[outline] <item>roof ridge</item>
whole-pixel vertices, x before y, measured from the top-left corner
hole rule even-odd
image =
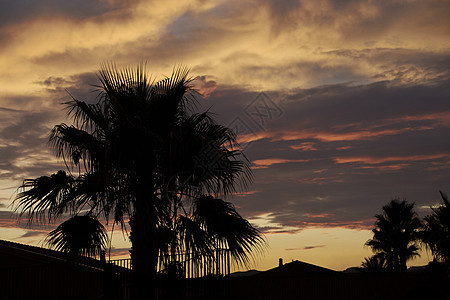
[[[0,239],[0,246],[2,245],[11,248],[22,251],[26,251],[26,252],[54,259],[61,261],[70,261],[72,260],[69,254],[67,253],[51,249],[37,246],[14,242]],[[78,255],[77,257],[81,259],[78,263],[86,264],[90,263],[94,264],[95,263],[100,263],[100,261],[94,258]]]
[[[5,246],[23,251],[29,252],[35,254],[51,258],[64,261],[68,260],[57,256],[63,256],[59,254],[62,253],[57,251],[41,247],[33,246],[19,243],[2,240],[0,240],[0,242],[6,242]],[[55,256],[49,255],[49,253],[45,253],[37,251],[32,251],[32,249],[47,250],[50,252],[52,252],[57,255]]]

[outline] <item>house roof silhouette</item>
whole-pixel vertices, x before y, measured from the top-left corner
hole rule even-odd
[[[66,253],[45,248],[22,244],[4,240],[0,240],[0,267],[18,267],[41,266],[66,263],[74,260],[74,257]],[[96,268],[101,268],[102,266],[99,260],[82,256],[75,256],[77,263],[83,265]]]
[[[339,272],[329,269],[300,261],[296,260],[291,262],[268,270],[255,275],[253,277],[272,277],[270,278],[277,277],[291,277],[307,275],[332,274],[339,274]]]
[[[45,299],[49,300],[70,299],[76,299],[96,299],[105,295],[105,280],[106,276],[105,269],[107,265],[96,259],[80,256],[73,256],[59,251],[2,240],[0,240],[0,299]],[[120,267],[114,265],[114,271],[118,270]]]

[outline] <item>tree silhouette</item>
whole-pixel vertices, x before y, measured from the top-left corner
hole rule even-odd
[[[73,215],[86,214],[97,218],[101,216],[121,226],[122,230],[130,227],[131,254],[136,286],[134,298],[138,297],[152,285],[150,279],[154,278],[159,254],[181,250],[194,250],[205,254],[220,246],[227,246],[236,259],[245,261],[250,254],[249,250],[261,244],[262,240],[257,230],[239,216],[232,205],[222,200],[216,199],[218,195],[227,196],[238,190],[245,189],[252,180],[252,176],[248,161],[236,145],[236,137],[230,129],[215,123],[207,113],[187,115],[188,110],[192,109],[195,99],[186,68],[175,68],[171,76],[157,82],[151,82],[141,64],[136,70],[128,69],[119,70],[113,65],[104,65],[97,76],[100,80],[98,102],[92,105],[75,99],[68,103],[68,116],[73,117],[74,125],[61,124],[54,127],[50,135],[49,143],[66,165],[68,169],[48,176],[25,180],[20,193],[16,197],[16,210],[30,221],[46,221],[50,222],[69,213]],[[202,210],[209,200],[217,209],[215,217],[207,216],[207,209]],[[186,212],[186,203],[190,203],[191,213]],[[225,223],[214,226],[219,219]]]
[[[435,260],[449,264],[450,264],[450,203],[448,197],[444,192],[440,191],[440,194],[443,201],[441,205],[435,208],[431,207],[433,213],[424,217],[424,230],[422,240],[431,251]]]
[[[361,267],[364,272],[376,273],[385,272],[387,269],[387,263],[385,258],[384,255],[378,254],[377,254],[365,259],[363,263],[362,261]]]
[[[81,216],[75,216],[63,222],[54,230],[50,232],[46,239],[47,244],[51,247],[59,251],[66,252],[74,256],[80,255],[92,257],[99,256],[101,251],[106,248],[108,238],[107,237],[105,228],[97,219],[87,215],[83,215]]]
[[[408,203],[404,200],[394,199],[388,205],[382,206],[383,214],[379,214],[375,215],[376,220],[375,227],[372,231],[374,235],[372,239],[367,241],[366,245],[372,248],[373,251],[386,260],[387,268],[390,271],[406,271],[407,268],[406,263],[409,259],[419,255],[418,252],[419,229],[421,228],[421,223],[414,209],[414,203]]]

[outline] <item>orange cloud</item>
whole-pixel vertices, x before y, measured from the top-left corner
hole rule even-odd
[[[245,144],[260,140],[266,138],[270,137],[270,134],[266,132],[258,132],[260,133],[256,133],[242,134],[238,136],[238,144],[242,145]]]
[[[389,162],[400,161],[417,161],[430,160],[444,158],[449,158],[450,154],[436,154],[434,155],[418,155],[404,156],[382,157],[350,157],[342,158],[338,157],[334,158],[335,162],[339,164],[352,163],[378,164]]]
[[[210,94],[214,92],[217,87],[217,83],[215,81],[206,79],[206,76],[197,76],[192,82],[192,84],[196,91],[201,94],[204,98],[209,98]]]
[[[299,183],[308,184],[315,184],[322,185],[326,183],[335,182],[343,182],[343,180],[338,178],[339,177],[317,177],[315,178],[303,178],[298,180]]]
[[[339,147],[335,149],[337,150],[345,150],[353,148],[350,146],[342,146],[344,147]]]
[[[394,171],[402,169],[410,165],[411,164],[394,164],[394,165],[376,166],[362,166],[358,168],[365,169],[376,169],[382,171]]]
[[[351,221],[339,221],[325,222],[321,221],[320,223],[309,222],[305,221],[292,221],[296,224],[295,226],[303,229],[320,228],[334,228],[338,227],[342,228],[358,230],[371,230],[373,227],[374,219],[363,219],[365,220]]]
[[[243,197],[251,195],[253,195],[260,192],[261,191],[256,190],[252,190],[254,191],[250,191],[238,193],[234,194],[234,196],[238,196]]]
[[[343,133],[323,132],[301,131],[292,131],[282,132],[277,135],[279,136],[272,139],[274,141],[284,141],[304,139],[313,138],[325,142],[346,141],[365,140],[377,138],[385,136],[402,134],[403,133],[413,131],[429,130],[433,128],[425,125],[420,127],[408,127],[401,129],[394,129],[376,130],[372,131],[368,130],[356,131]]]
[[[321,214],[314,214],[306,213],[305,215],[309,218],[329,218],[335,216],[334,214],[325,213]]]
[[[398,118],[396,119],[407,121],[413,121],[430,120],[439,121],[437,122],[441,124],[450,127],[450,111],[445,111],[443,112],[435,113],[420,115],[415,115],[411,116],[409,115]]]
[[[272,165],[277,164],[291,163],[300,162],[306,162],[310,160],[293,160],[277,158],[268,158],[270,159],[266,159],[256,160],[252,162],[253,166],[252,168],[254,169],[258,169],[267,168]]]
[[[310,151],[314,151],[318,149],[314,147],[315,143],[311,142],[305,142],[298,145],[294,145],[289,147],[295,150]]]

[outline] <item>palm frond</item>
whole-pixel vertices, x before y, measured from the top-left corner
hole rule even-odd
[[[55,149],[57,157],[63,159],[68,166],[76,166],[80,163],[80,159],[84,163],[84,167],[90,169],[95,165],[100,165],[104,163],[101,153],[105,153],[102,142],[98,140],[98,138],[91,134],[83,130],[81,130],[73,126],[69,126],[63,123],[55,126],[52,130],[49,137],[49,145]]]
[[[424,217],[424,229],[422,233],[422,242],[432,253],[435,259],[439,261],[450,263],[450,204],[448,198],[444,192],[440,191],[442,202],[438,207],[431,207],[433,213]]]
[[[222,242],[228,247],[233,258],[238,264],[247,265],[250,263],[251,253],[255,250],[260,254],[264,245],[264,241],[259,231],[255,228],[246,220],[240,216],[231,203],[209,196],[205,196],[195,200],[194,217],[197,222],[203,224],[207,232],[212,235],[217,241]]]
[[[58,171],[58,172],[49,176],[44,176],[34,179],[26,179],[18,189],[23,191],[18,193],[14,202],[16,212],[18,212],[21,218],[25,214],[30,224],[33,220],[42,221],[47,218],[50,223],[53,221],[71,208],[72,203],[65,201],[67,196],[72,190],[74,179],[72,176],[63,171]]]
[[[383,272],[387,271],[388,267],[387,261],[385,255],[381,253],[368,258],[365,258],[364,262],[361,265],[362,270],[366,272],[376,273]]]
[[[99,256],[101,251],[105,249],[108,239],[104,226],[95,218],[88,215],[82,216],[75,216],[63,222],[54,230],[50,232],[46,239],[46,243],[53,249],[75,255],[79,255],[92,257]]]
[[[215,248],[213,243],[212,236],[208,234],[209,233],[203,229],[201,223],[196,222],[192,219],[182,215],[179,215],[177,222],[177,230],[180,236],[180,241],[186,253],[190,253],[196,258],[200,258],[204,256],[212,255]]]

